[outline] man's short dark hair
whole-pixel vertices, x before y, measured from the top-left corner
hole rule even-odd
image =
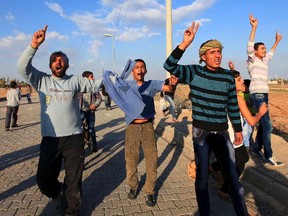
[[[15,82],[14,80],[10,82],[10,88],[11,88],[15,89],[17,86],[16,80]]]
[[[87,78],[91,75],[93,75],[93,72],[89,71],[85,71],[82,73],[82,77],[86,77]]]
[[[236,70],[232,70],[232,75],[233,73],[234,78],[236,78],[240,76],[240,72]]]
[[[57,51],[55,52],[54,52],[50,55],[49,66],[51,68],[53,62],[55,61],[56,57],[60,57],[59,56],[64,58],[66,61],[67,65],[69,65],[69,59],[66,54],[61,51]]]
[[[144,60],[142,59],[136,59],[133,61],[140,62],[144,63],[145,68],[146,68],[146,64]]]
[[[258,50],[259,46],[264,45],[266,45],[262,42],[258,42],[254,44],[254,50]]]

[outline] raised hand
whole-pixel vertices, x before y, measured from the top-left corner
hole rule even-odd
[[[278,42],[282,39],[283,36],[282,35],[277,32],[279,31],[276,31],[275,41]]]
[[[228,62],[228,68],[229,66],[230,70],[234,70],[235,68],[234,63],[231,61]]]
[[[178,77],[177,77],[173,75],[172,74],[169,78],[169,85],[176,85],[178,81]]]
[[[254,17],[253,18],[253,14],[250,14],[249,17],[250,23],[252,27],[257,27],[258,24],[258,20]]]
[[[39,47],[44,41],[46,36],[46,32],[48,27],[48,25],[45,25],[43,29],[41,29],[34,33],[32,39],[31,43],[31,47],[35,49]]]
[[[195,37],[197,31],[199,27],[199,23],[192,22],[192,25],[188,28],[185,30],[183,38],[183,42],[179,45],[179,48],[184,50],[185,49],[191,44]]]

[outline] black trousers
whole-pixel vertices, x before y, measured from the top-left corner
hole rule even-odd
[[[19,108],[19,106],[7,106],[6,112],[5,127],[6,128],[10,128],[11,120],[11,116],[12,118],[12,127],[16,126],[18,117],[17,115]]]
[[[37,181],[40,191],[48,197],[54,199],[63,189],[63,193],[65,202],[65,212],[76,212],[80,209],[82,201],[82,188],[81,190],[83,168],[84,166],[84,143],[82,134],[73,135],[64,137],[43,137],[40,146],[40,152],[39,163],[37,173]],[[61,170],[62,160],[64,163],[65,175],[63,187],[61,187],[61,184],[58,179]]]

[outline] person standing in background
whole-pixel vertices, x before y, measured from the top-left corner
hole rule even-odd
[[[10,89],[8,90],[6,95],[7,103],[6,112],[5,127],[5,131],[9,131],[10,130],[11,118],[12,116],[12,128],[17,127],[18,127],[17,123],[18,117],[18,112],[20,103],[21,95],[19,88],[17,88],[17,84],[16,81],[11,81],[10,85]]]
[[[165,100],[169,103],[169,107],[168,108],[172,116],[172,121],[176,123],[177,122],[179,122],[177,118],[178,118],[176,107],[174,100],[174,97],[175,93],[178,83],[177,81],[177,84],[175,86],[175,90],[171,92],[165,92],[164,94]],[[169,79],[168,77],[165,81],[165,84],[168,85],[169,83]]]
[[[31,96],[32,92],[32,88],[30,84],[27,84],[26,87],[26,92],[27,100],[29,104],[32,103]]]
[[[79,93],[79,101],[81,117],[82,122],[84,125],[84,120],[87,125],[89,134],[89,140],[85,140],[85,134],[84,136],[84,140],[88,145],[91,152],[97,152],[97,145],[95,127],[94,129],[95,123],[95,112],[96,110],[100,105],[102,101],[100,93],[98,92],[92,93],[94,92],[88,92],[86,93]],[[82,73],[82,77],[86,77],[89,80],[94,80],[94,76],[92,72],[90,71],[85,71]]]

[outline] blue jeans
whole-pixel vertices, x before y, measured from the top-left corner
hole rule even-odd
[[[268,159],[272,157],[273,153],[271,146],[271,141],[272,125],[269,114],[269,110],[261,117],[257,133],[255,143],[254,147],[253,145],[253,150],[261,150],[264,146],[264,154],[266,159]],[[268,94],[266,93],[254,93],[256,94],[251,94],[252,101],[255,108],[258,113],[258,111],[260,106],[264,103],[269,104],[268,98]]]
[[[197,169],[196,170],[196,179],[195,184],[196,196],[199,209],[200,216],[206,216],[210,214],[210,205],[208,189],[208,181],[209,173],[208,169],[209,165],[210,152],[213,151],[220,165],[223,174],[224,180],[228,184],[228,188],[236,214],[241,216],[248,215],[247,208],[245,203],[244,194],[244,189],[240,183],[235,163],[235,153],[233,145],[230,140],[228,132],[226,131],[216,132],[218,133],[203,130],[198,128],[193,127],[193,143],[196,162]]]
[[[88,125],[88,129],[91,139],[92,145],[93,147],[97,147],[96,134],[94,127],[95,123],[95,111],[87,110],[89,111],[82,111],[81,109],[81,117],[82,123],[86,118],[86,121]]]
[[[170,97],[172,96],[166,95],[165,94],[165,98],[168,102],[170,104],[169,109],[172,116],[172,118],[177,119],[176,113],[175,110],[176,112],[175,108],[176,108],[174,101],[174,98]]]
[[[242,130],[243,138],[243,142],[245,147],[250,147],[251,144],[252,146],[254,142],[252,137],[253,129],[255,127],[250,126],[245,118],[243,118]]]

